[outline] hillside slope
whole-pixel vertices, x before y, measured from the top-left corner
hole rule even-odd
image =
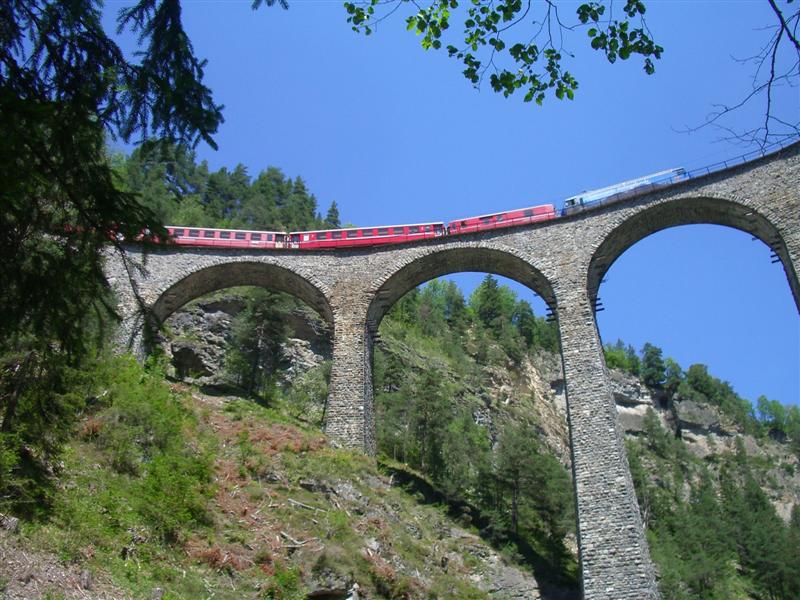
[[[361,454],[332,448],[322,435],[276,410],[233,397],[207,395],[180,384],[159,392],[153,376],[143,375],[135,365],[114,363],[114,369],[128,371],[122,383],[107,389],[106,404],[83,419],[79,437],[68,446],[50,520],[23,523],[17,532],[0,533],[0,586],[4,597],[13,598],[410,598],[540,598],[539,586],[528,570],[510,562],[483,540],[474,529],[452,519],[422,476],[399,465],[379,466]],[[183,436],[158,452],[149,446],[165,433],[161,410],[166,406],[170,419],[178,419]],[[146,381],[146,396],[159,398],[152,403],[140,395],[135,399],[150,406],[136,406],[120,387],[137,388],[136,378]],[[136,434],[119,439],[111,427],[137,429]],[[170,467],[153,478],[155,461]],[[551,599],[571,596],[550,592]]]

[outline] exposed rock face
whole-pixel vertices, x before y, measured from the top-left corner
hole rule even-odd
[[[178,379],[199,385],[220,385],[227,383],[224,378],[224,369],[225,349],[230,338],[233,318],[244,306],[244,299],[236,295],[211,302],[201,302],[176,312],[165,322],[171,338],[162,345],[173,369],[166,374]]]
[[[628,434],[638,434],[644,431],[644,421],[648,411],[653,409],[664,427],[671,427],[671,415],[665,409],[668,403],[663,394],[655,394],[637,378],[627,373],[616,370],[610,370],[610,379],[613,396],[616,403],[619,422],[624,432]]]
[[[232,335],[233,318],[245,308],[246,300],[241,296],[233,294],[209,301],[201,301],[178,310],[166,320],[166,328],[170,333],[162,345],[170,361],[171,368],[167,374],[173,378],[197,385],[214,387],[232,385],[225,374],[225,352]],[[326,358],[330,358],[330,331],[325,323],[303,311],[293,311],[286,316],[286,323],[292,336],[283,345],[281,351],[286,368],[282,372],[285,381],[290,381],[299,375],[321,364]]]
[[[288,365],[282,374],[285,379],[289,381],[293,380],[298,376],[312,369],[321,365],[325,360],[324,356],[314,351],[312,343],[306,339],[290,338],[283,345],[281,349],[281,354],[282,358]]]
[[[718,431],[720,423],[720,416],[717,410],[710,406],[700,404],[692,400],[680,400],[673,403],[673,408],[679,430],[688,430],[692,432],[703,432]]]

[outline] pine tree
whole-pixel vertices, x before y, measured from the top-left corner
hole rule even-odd
[[[333,229],[341,227],[339,212],[337,204],[335,200],[333,200],[327,212],[324,222],[325,226]]]
[[[647,385],[654,388],[661,388],[666,380],[665,370],[665,366],[662,355],[662,349],[646,342],[642,350],[641,379]]]
[[[664,375],[665,379],[664,386],[669,393],[675,393],[677,390],[680,384],[684,379],[684,374],[679,364],[673,359],[668,357],[665,361],[665,368]]]
[[[435,368],[428,368],[414,388],[414,398],[410,415],[410,425],[418,444],[417,464],[419,468],[430,475],[434,480],[438,480],[442,475],[445,467],[443,453],[443,446],[446,426],[450,421],[452,412],[440,371]]]
[[[280,349],[287,333],[285,321],[280,306],[283,296],[260,289],[250,293],[245,309],[237,315],[233,327],[233,337],[226,358],[226,369],[234,377],[248,395],[259,397],[269,393],[276,377],[281,358]]]
[[[470,300],[471,305],[481,323],[486,327],[491,329],[497,325],[502,315],[501,297],[497,279],[492,274],[487,274],[479,286],[475,289]]]

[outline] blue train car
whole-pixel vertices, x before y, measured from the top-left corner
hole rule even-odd
[[[612,197],[636,191],[647,186],[669,185],[687,178],[685,168],[673,168],[608,186],[603,188],[584,192],[566,199],[561,212],[562,216],[576,213],[587,207],[603,202]]]

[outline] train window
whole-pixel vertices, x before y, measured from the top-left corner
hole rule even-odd
[[[174,235],[178,237],[181,237],[185,235],[185,233],[184,229],[175,229],[174,231]]]
[[[526,217],[530,217],[534,214],[532,209],[526,209],[524,212],[524,216]]]
[[[231,235],[231,232],[227,231],[224,231],[220,232],[220,238],[223,239],[230,239]]]
[[[346,232],[346,237],[349,238],[354,238],[358,236],[359,231],[353,230],[351,230]]]
[[[331,235],[332,239],[341,239],[342,237],[342,232],[340,231],[333,231]]]
[[[409,228],[409,233],[419,233],[419,226],[412,226],[410,227]]]
[[[215,232],[211,230],[204,230],[203,235],[204,238],[214,238],[215,236]]]
[[[291,242],[299,242],[300,240],[300,235],[298,234],[292,234],[291,237]]]
[[[500,222],[504,220],[504,215],[502,214],[499,215],[498,214],[496,218],[497,222]]]
[[[426,227],[425,225],[425,231],[429,231],[428,232],[432,231],[432,227],[431,225],[427,225]]]
[[[466,227],[467,225],[467,221],[462,221],[461,223],[461,227]]]
[[[190,229],[189,232],[189,237],[199,237],[199,230],[195,229]]]
[[[379,228],[377,231],[379,236],[384,235],[388,235],[389,233],[389,232],[388,228]]]
[[[258,233],[252,233],[251,236],[251,241],[261,241],[262,237],[262,234]]]
[[[491,216],[487,216],[485,217],[481,217],[480,219],[483,223],[487,223],[491,222],[493,217]]]
[[[328,238],[328,233],[326,232],[319,232],[316,237],[317,237],[318,240],[324,240]]]
[[[236,232],[235,235],[235,239],[240,240],[245,240],[246,238],[246,233],[244,232]]]
[[[267,234],[266,237],[267,241],[273,241],[273,234]]]

